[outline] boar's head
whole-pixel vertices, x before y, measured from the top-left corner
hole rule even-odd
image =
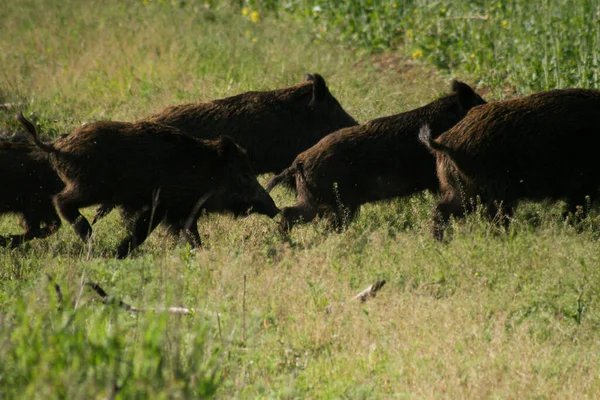
[[[221,166],[220,181],[214,195],[207,200],[206,207],[207,211],[231,212],[236,216],[240,216],[255,212],[266,215],[272,218],[278,214],[279,210],[270,196],[260,184],[256,178],[245,150],[240,147],[230,138],[222,135],[217,141],[219,162]]]
[[[323,77],[316,73],[306,75],[306,81],[312,82],[312,96],[308,106],[310,111],[313,115],[313,119],[319,122],[318,130],[323,130],[323,135],[340,129],[346,127],[358,125],[357,121],[348,114],[342,107],[338,101],[330,92]]]

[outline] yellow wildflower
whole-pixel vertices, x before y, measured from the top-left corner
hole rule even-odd
[[[251,13],[250,18],[253,23],[255,23],[259,21],[260,17],[258,12],[256,11],[255,11]]]
[[[419,58],[423,57],[423,51],[419,49],[417,49],[412,53],[412,57],[415,59],[419,59]]]
[[[242,9],[242,13],[244,16],[248,16],[250,11],[249,10],[249,9],[245,7],[245,8]]]
[[[259,40],[255,37],[252,38],[252,43],[255,43]]]
[[[393,3],[392,6],[394,9],[397,8],[397,3]]]
[[[142,0],[142,2],[145,6],[146,5],[150,3],[150,0]]]
[[[510,23],[506,20],[503,20],[501,23],[501,24],[503,28],[507,28],[509,24]]]
[[[475,58],[476,56],[476,54],[475,53],[471,53],[470,56],[470,58]]]
[[[445,14],[447,10],[446,7],[442,7],[441,9],[441,13],[444,14]]]

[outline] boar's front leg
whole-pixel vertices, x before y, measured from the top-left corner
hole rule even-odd
[[[317,214],[317,210],[310,202],[301,202],[289,207],[283,208],[281,213],[282,215],[279,225],[279,230],[282,235],[287,236],[291,231],[294,225],[298,223],[307,223],[313,220]]]
[[[128,256],[131,252],[145,241],[148,236],[158,225],[162,221],[163,214],[149,208],[142,211],[137,217],[133,223],[130,235],[119,244],[116,255],[117,259],[122,259]]]

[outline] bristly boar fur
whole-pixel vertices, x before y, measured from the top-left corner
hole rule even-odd
[[[297,200],[296,205],[282,209],[281,231],[288,232],[294,224],[300,221],[309,222],[317,215],[328,216],[337,229],[352,219],[362,204],[402,196],[407,196],[426,189],[436,191],[438,187],[433,156],[419,143],[418,136],[419,128],[427,122],[436,134],[440,134],[460,121],[472,107],[486,102],[467,85],[456,80],[452,86],[454,92],[420,108],[407,112],[374,120],[359,126],[342,129],[327,136],[314,146],[299,155],[291,166],[272,179],[268,186],[267,191],[282,182],[295,180],[297,189]]]
[[[308,74],[305,82],[279,90],[246,92],[235,96],[203,103],[181,105],[170,107],[145,120],[175,127],[187,134],[203,139],[215,139],[223,134],[229,136],[246,151],[256,174],[280,172],[291,164],[296,156],[316,143],[324,136],[341,128],[358,125],[356,121],[345,111],[337,100],[330,92],[323,77],[318,74]]]
[[[584,89],[565,89],[541,92],[525,97],[495,102],[475,108],[457,125],[435,139],[431,137],[426,126],[421,133],[421,140],[435,155],[442,196],[435,207],[433,233],[436,238],[441,240],[450,214],[460,218],[467,211],[471,211],[473,200],[479,197],[482,203],[488,205],[488,216],[507,225],[518,201],[524,199],[538,201],[548,199],[555,200],[564,199],[567,203],[567,213],[574,213],[581,209],[584,216],[587,195],[593,202],[600,187],[600,167],[597,150],[600,144],[600,91]]]
[[[36,145],[45,153],[66,186],[63,191],[54,196],[54,202],[60,214],[70,222],[81,239],[87,241],[93,232],[90,225],[78,209],[96,204],[110,204],[122,207],[127,215],[135,215],[130,234],[118,247],[117,257],[123,258],[144,241],[148,234],[163,220],[171,231],[181,231],[193,246],[201,245],[196,223],[201,209],[210,212],[231,212],[239,216],[251,211],[274,217],[279,211],[271,198],[258,182],[244,150],[226,136],[216,140],[198,140],[171,127],[151,122],[126,123],[122,122],[99,122],[88,124],[51,144],[41,143],[32,124],[20,115],[19,120],[26,128]]]
[[[22,137],[15,137],[0,141],[0,191],[0,214],[14,213],[22,217],[25,232],[20,235],[0,236],[0,246],[16,247],[35,238],[44,238],[50,235],[60,227],[61,221],[52,202],[52,196],[61,191],[64,186],[62,182],[47,160],[39,158],[35,154],[38,150]]]

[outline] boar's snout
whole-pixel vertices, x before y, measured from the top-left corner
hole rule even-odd
[[[275,217],[281,211],[276,205],[274,201],[271,197],[266,191],[262,190],[258,195],[248,213],[259,213],[267,216],[271,218]]]

